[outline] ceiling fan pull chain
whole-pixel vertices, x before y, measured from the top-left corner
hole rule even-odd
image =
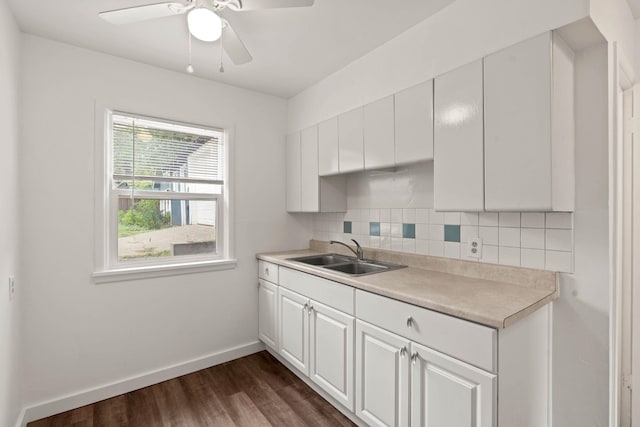
[[[220,64],[219,71],[220,73],[224,73],[223,60],[223,34],[221,34],[220,39]]]
[[[192,37],[190,31],[188,31],[188,57],[189,55],[188,61],[188,65],[186,69],[187,72],[191,74],[194,72],[194,68],[192,65]]]

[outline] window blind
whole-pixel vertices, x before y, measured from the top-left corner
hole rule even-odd
[[[112,157],[113,183],[115,188],[123,188],[171,191],[184,191],[188,187],[179,183],[223,185],[224,181],[224,156],[222,132],[210,129],[193,127],[132,116],[112,113],[112,125],[113,150]],[[163,182],[167,185],[157,185]]]

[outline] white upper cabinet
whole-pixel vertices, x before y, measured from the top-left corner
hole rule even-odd
[[[484,201],[483,126],[483,62],[479,60],[437,77],[434,84],[434,209],[445,211],[484,211]]]
[[[342,114],[338,116],[339,144],[339,169],[341,173],[357,171],[364,169],[363,121],[363,107],[361,107]]]
[[[302,131],[289,135],[286,144],[286,204],[288,212],[346,212],[346,181],[344,176],[319,177],[318,167],[318,126],[313,126]]]
[[[340,173],[339,164],[338,128],[338,118],[335,117],[318,124],[318,138],[319,158],[318,171],[320,176],[332,175]]]
[[[300,132],[298,132],[287,136],[285,153],[286,159],[286,209],[290,212],[297,212],[301,210],[301,182],[300,178],[301,168],[301,159]]]
[[[573,53],[557,35],[548,32],[486,57],[484,64],[485,110],[485,210],[537,211],[572,211],[574,207],[574,124],[573,98],[574,76]]]
[[[434,156],[433,149],[433,80],[428,81],[395,94],[395,163],[399,165],[421,161],[432,160]]]
[[[364,162],[365,169],[374,169],[394,166],[395,162],[394,131],[394,97],[390,96],[364,106]]]
[[[300,140],[301,146],[301,210],[304,212],[319,212],[319,187],[318,164],[318,126],[313,126],[302,131]]]

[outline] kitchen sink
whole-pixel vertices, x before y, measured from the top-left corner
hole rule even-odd
[[[287,260],[303,263],[315,267],[329,270],[345,274],[351,276],[360,276],[384,272],[406,267],[402,265],[393,264],[370,260],[359,260],[353,257],[335,254],[324,254],[293,258]]]
[[[345,273],[352,275],[359,275],[370,274],[384,271],[388,271],[390,268],[386,266],[377,264],[373,264],[364,262],[351,262],[349,263],[333,265],[326,266],[327,270],[328,269]]]
[[[322,255],[316,255],[289,259],[289,260],[317,266],[325,266],[334,264],[338,264],[355,261],[355,258],[336,254],[324,254]]]

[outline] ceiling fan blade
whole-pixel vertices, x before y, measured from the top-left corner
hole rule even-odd
[[[99,13],[99,16],[106,21],[116,25],[126,24],[148,20],[170,16],[184,13],[192,7],[176,2],[166,2],[140,6],[107,11]]]
[[[247,63],[251,61],[252,57],[244,44],[237,35],[229,23],[225,19],[225,24],[222,31],[222,44],[224,49],[229,57],[235,65],[239,65]]]
[[[244,10],[255,10],[277,8],[302,7],[308,7],[314,5],[314,0],[241,0],[242,7],[238,8],[234,7],[233,2],[228,6],[234,10],[246,11]]]

